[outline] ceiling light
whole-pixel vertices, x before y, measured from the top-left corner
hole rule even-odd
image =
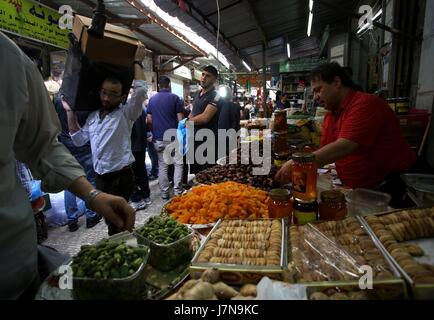
[[[307,34],[309,38],[311,34],[311,30],[313,18],[313,0],[309,0],[309,12],[308,25]]]
[[[251,69],[249,65],[243,60],[242,61],[243,64],[250,73]]]

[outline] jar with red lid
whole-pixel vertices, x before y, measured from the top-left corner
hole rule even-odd
[[[319,210],[320,220],[339,220],[344,219],[347,215],[348,211],[347,210],[345,195],[341,192],[337,190],[329,190],[321,192],[320,196],[321,200],[319,206]]]

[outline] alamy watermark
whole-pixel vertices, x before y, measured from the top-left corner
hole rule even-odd
[[[359,28],[367,28],[372,30],[374,25],[373,24],[373,10],[371,6],[367,5],[363,5],[359,7],[359,14],[363,14],[362,15],[359,19],[358,24]]]
[[[180,138],[176,129],[170,129],[165,131],[163,140],[169,142],[164,151],[163,158],[166,164],[183,163],[184,155],[188,163],[195,163],[200,165],[207,164],[216,164],[216,160],[226,158],[225,164],[238,164],[238,152],[233,152],[240,148],[240,164],[253,164],[252,175],[268,175],[271,169],[272,162],[271,151],[271,130],[267,129],[262,131],[262,139],[259,130],[251,130],[249,136],[255,138],[247,143],[240,143],[241,131],[219,129],[217,133],[209,129],[205,128],[200,129],[195,132],[193,122],[187,122],[188,132],[186,136]]]

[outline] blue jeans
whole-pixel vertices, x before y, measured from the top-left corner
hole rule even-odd
[[[152,164],[151,169],[150,175],[158,177],[159,170],[158,163],[158,155],[156,149],[155,151],[155,147],[154,142],[148,142],[147,145],[147,151]]]
[[[77,221],[80,216],[84,213],[87,219],[95,218],[96,213],[87,208],[83,200],[82,200],[69,191],[65,189],[64,196],[65,209],[68,219],[69,223]],[[91,153],[87,152],[74,152],[73,154],[84,170],[87,178],[90,183],[95,187],[95,173],[93,167],[92,157]]]

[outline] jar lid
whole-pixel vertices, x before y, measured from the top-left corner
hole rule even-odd
[[[303,201],[299,199],[295,198],[297,199],[294,199],[294,209],[307,212],[312,211],[317,211],[318,209],[318,205],[317,201]]]
[[[329,190],[325,191],[322,191],[320,195],[321,201],[328,203],[345,203],[346,201],[345,196],[341,191],[335,190]]]
[[[270,193],[271,197],[273,200],[277,200],[284,201],[289,200],[291,195],[288,189],[278,188],[276,189],[272,189]]]
[[[294,153],[292,156],[293,161],[298,162],[302,162],[304,163],[309,162],[313,162],[315,159],[315,155],[312,153],[306,153],[296,152],[298,153]]]

